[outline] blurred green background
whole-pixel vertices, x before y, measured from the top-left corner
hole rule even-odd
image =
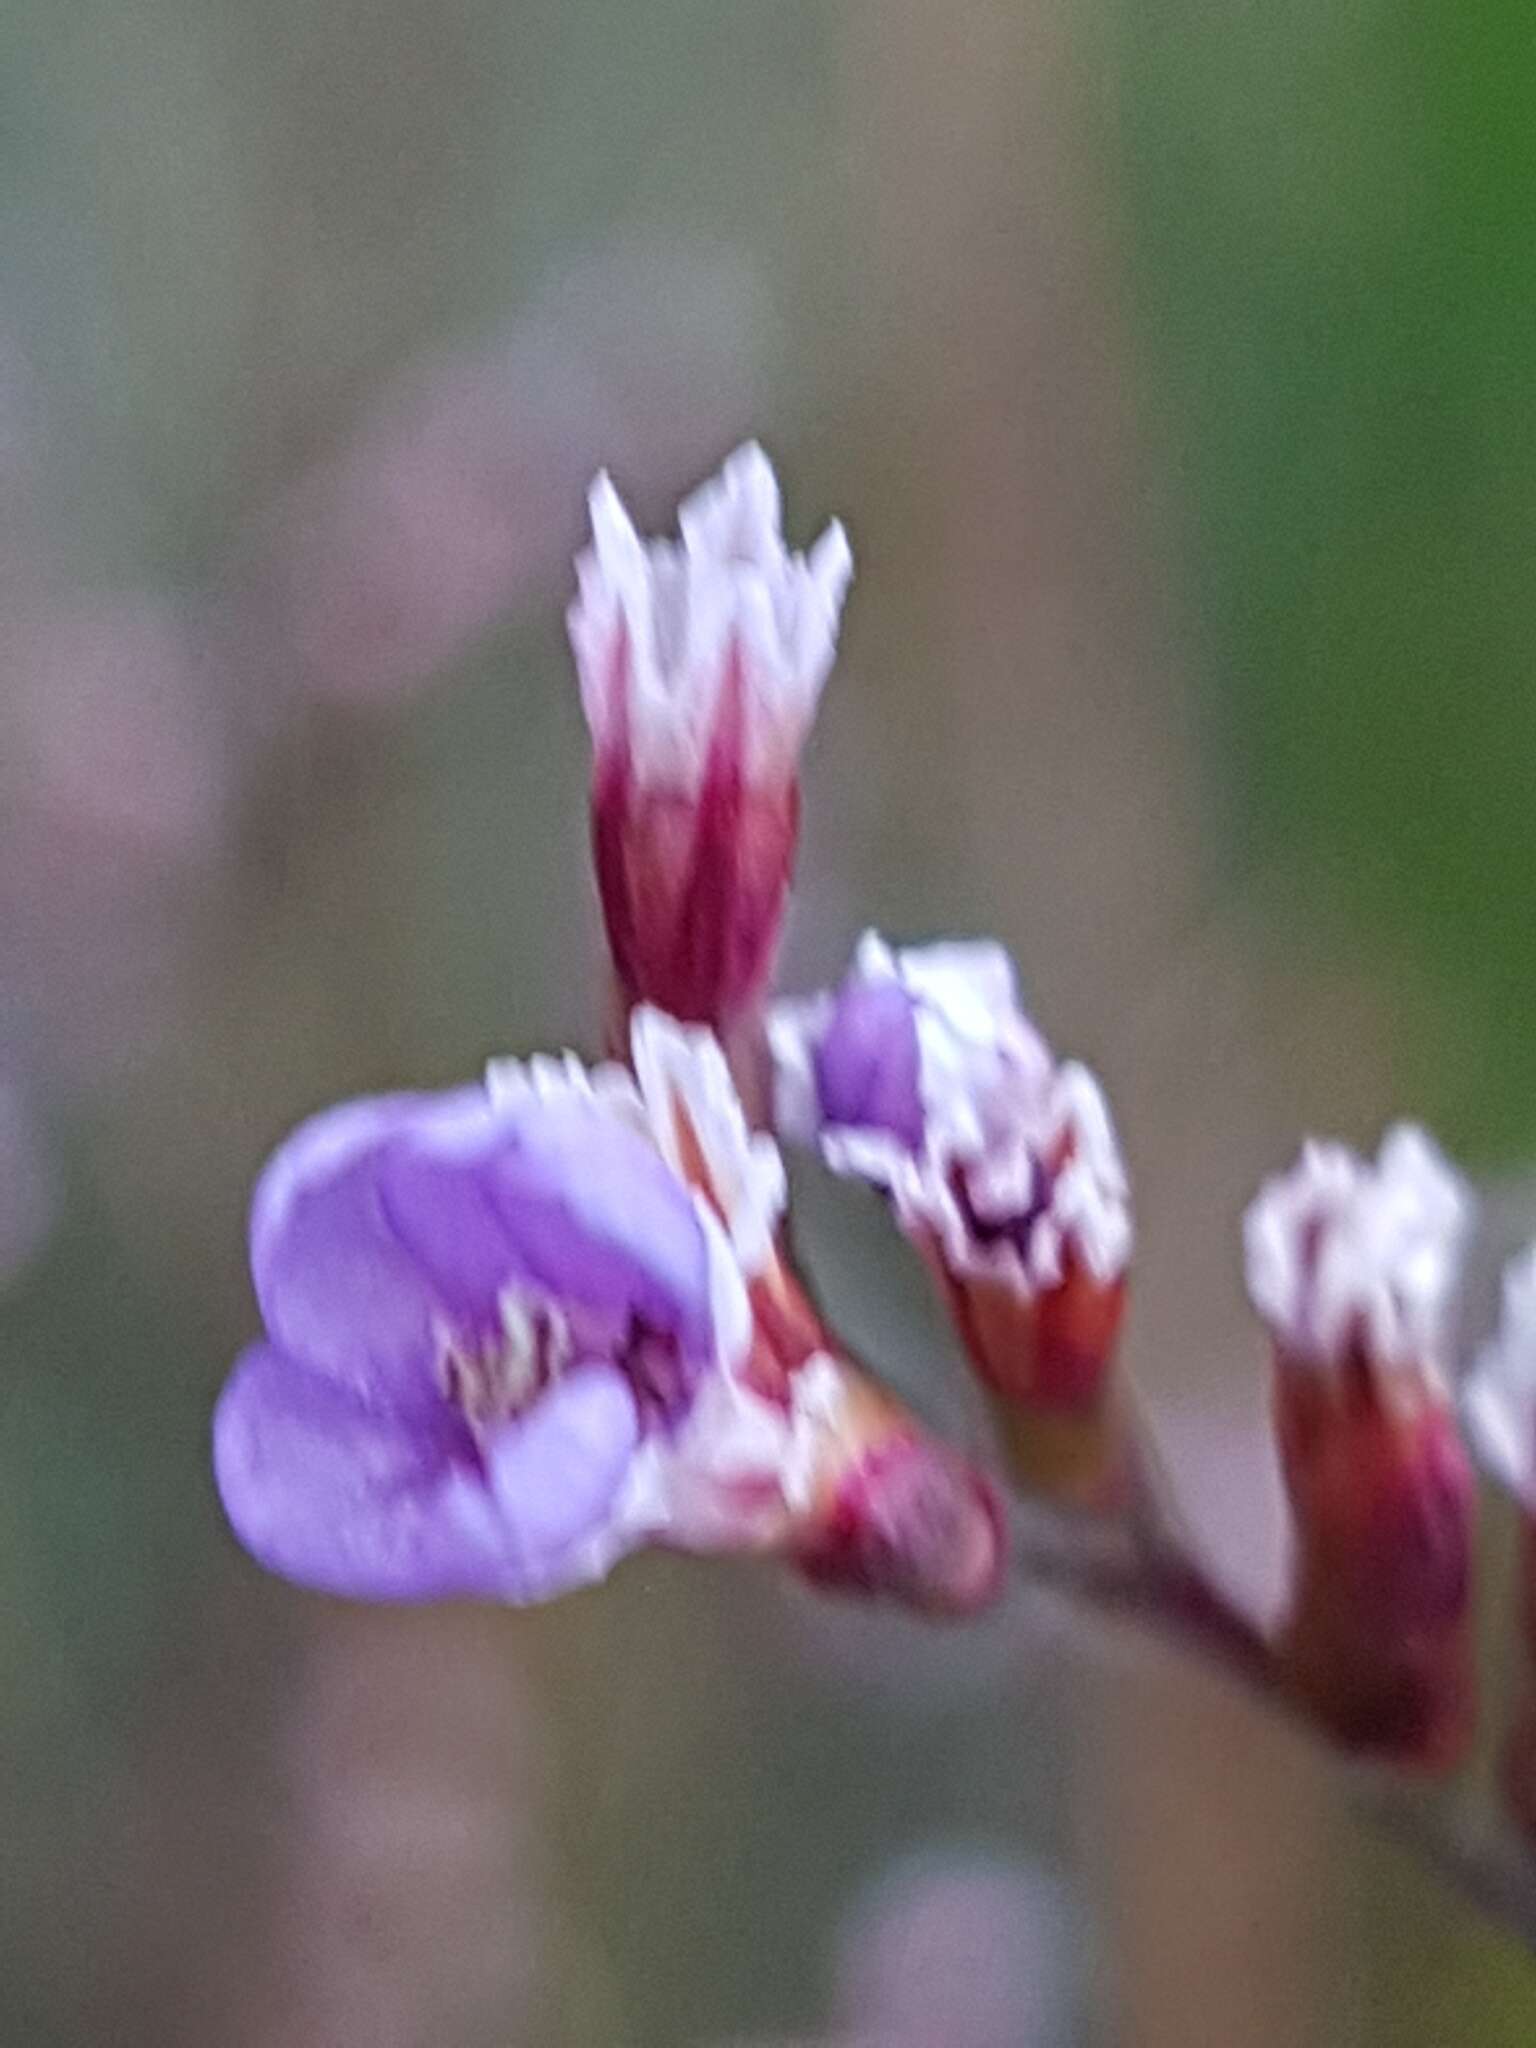
[[[1278,1529],[1261,1429],[1262,1352],[1236,1284],[1237,1210],[1307,1127],[1358,1137],[1412,1109],[1477,1169],[1519,1169],[1536,1137],[1533,599],[1536,38],[1517,9],[882,0],[318,0],[84,0],[0,18],[0,1979],[0,2041],[242,2048],[1100,2044],[1513,2044],[1536,2030],[1536,1968],[1346,1812],[1307,1744],[1198,1672],[1031,1604],[955,1633],[818,1602],[760,1572],[645,1559],[548,1613],[365,1613],[264,1581],[226,1537],[206,1469],[210,1402],[254,1319],[242,1262],[245,1193],[266,1150],[309,1108],[381,1085],[451,1081],[498,1051],[595,1042],[599,974],[585,845],[586,744],[561,625],[587,478],[602,463],[651,522],[749,432],[779,463],[797,541],[840,512],[860,565],[808,772],[806,834],[786,978],[828,977],[866,921],[903,935],[993,929],[1013,946],[1043,1025],[1103,1070],[1137,1176],[1143,1243],[1132,1346],[1214,1557],[1256,1598],[1274,1595]],[[801,1174],[815,1276],[850,1335],[936,1419],[977,1430],[946,1335],[877,1215]]]

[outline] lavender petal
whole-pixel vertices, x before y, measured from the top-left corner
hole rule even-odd
[[[886,1131],[914,1154],[922,1147],[924,1116],[919,1083],[920,1059],[914,999],[896,980],[867,981],[851,974],[837,994],[825,1032],[813,1054],[823,1122],[829,1125]]]
[[[713,1337],[705,1240],[689,1194],[645,1140],[590,1102],[493,1103],[480,1089],[432,1097],[394,1097],[349,1104],[302,1127],[277,1154],[258,1187],[252,1222],[252,1269],[268,1332],[283,1350],[372,1400],[414,1413],[435,1403],[434,1357],[443,1328],[493,1334],[498,1322],[498,1297],[509,1283],[530,1284],[567,1303],[603,1311],[622,1324],[632,1316],[677,1337],[684,1352],[702,1361]]]
[[[346,1103],[307,1120],[278,1148],[259,1179],[253,1200],[250,1233],[253,1282],[267,1330],[279,1348],[365,1397],[412,1409],[435,1406],[438,1393],[430,1371],[442,1307],[431,1277],[392,1228],[379,1198],[378,1165],[387,1147],[432,1117],[462,1117],[479,1090],[462,1090],[449,1097],[400,1094]]]
[[[578,1366],[518,1424],[510,1425],[484,1461],[468,1431],[446,1407],[431,1423],[384,1414],[359,1402],[343,1386],[305,1369],[267,1344],[245,1353],[222,1394],[214,1420],[214,1472],[227,1515],[242,1544],[268,1569],[313,1589],[358,1599],[411,1602],[458,1597],[494,1598],[514,1602],[541,1599],[593,1575],[608,1559],[598,1540],[638,1437],[633,1399],[619,1374],[604,1366]]]

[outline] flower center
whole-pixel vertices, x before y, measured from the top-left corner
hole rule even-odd
[[[576,1348],[569,1316],[552,1301],[509,1287],[498,1298],[498,1325],[479,1333],[445,1330],[440,1337],[438,1372],[445,1394],[475,1428],[486,1428],[508,1420],[528,1407],[572,1361]]]
[[[478,1434],[504,1424],[529,1408],[577,1359],[608,1360],[629,1378],[639,1407],[661,1421],[675,1420],[687,1408],[691,1377],[674,1337],[632,1316],[624,1324],[575,1312],[536,1291],[509,1285],[497,1298],[497,1322],[487,1329],[467,1331],[445,1325],[439,1334],[437,1376],[445,1396]]]

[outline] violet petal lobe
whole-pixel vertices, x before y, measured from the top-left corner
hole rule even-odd
[[[252,1203],[250,1241],[253,1282],[267,1331],[281,1350],[365,1395],[411,1408],[435,1406],[438,1394],[431,1372],[441,1304],[430,1276],[393,1231],[379,1198],[378,1169],[381,1153],[403,1133],[444,1114],[459,1119],[480,1091],[466,1088],[448,1097],[402,1094],[362,1099],[320,1113],[299,1126],[274,1153],[258,1181]]]
[[[701,1358],[711,1349],[708,1260],[704,1235],[690,1195],[647,1140],[590,1101],[553,1099],[495,1108],[478,1157],[434,1139],[391,1150],[380,1177],[384,1205],[393,1227],[419,1263],[434,1275],[450,1313],[473,1316],[493,1309],[497,1289],[513,1278],[563,1301],[625,1320],[632,1314],[678,1338],[684,1349]]]
[[[241,1358],[219,1402],[214,1421],[214,1471],[226,1512],[243,1545],[266,1567],[297,1583],[345,1597],[408,1602],[467,1596],[525,1602],[551,1596],[599,1573],[623,1545],[606,1523],[638,1438],[634,1398],[618,1373],[605,1366],[577,1366],[523,1422],[508,1425],[485,1462],[464,1426],[445,1407],[431,1425],[370,1409],[333,1380],[308,1371],[269,1345],[256,1345]]]
[[[678,1337],[683,1350],[703,1358],[712,1338],[704,1235],[689,1195],[644,1138],[588,1100],[495,1102],[477,1087],[440,1096],[388,1097],[349,1104],[306,1123],[280,1148],[258,1185],[252,1216],[252,1267],[267,1330],[280,1349],[374,1402],[414,1413],[434,1407],[440,1395],[434,1369],[443,1328],[485,1331],[496,1324],[498,1294],[510,1281],[534,1285],[561,1300],[625,1318],[632,1314]]]
[[[634,1393],[623,1373],[605,1363],[585,1362],[570,1369],[525,1417],[499,1430],[483,1447],[487,1481],[506,1521],[525,1585],[540,1587],[540,1595],[578,1580],[564,1576],[575,1567],[575,1555],[612,1533],[612,1511],[640,1439],[640,1417]],[[593,1569],[600,1569],[610,1560],[596,1557]]]
[[[914,1154],[922,1148],[924,1117],[920,1085],[920,1054],[914,999],[897,979],[870,981],[851,974],[836,996],[826,1030],[813,1054],[823,1122],[852,1129],[877,1129],[888,1133]]]

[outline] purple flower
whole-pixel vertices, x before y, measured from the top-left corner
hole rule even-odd
[[[632,1068],[585,1069],[573,1058],[493,1063],[483,1087],[355,1102],[313,1119],[282,1145],[258,1183],[251,1224],[252,1268],[267,1335],[238,1361],[214,1417],[214,1473],[238,1538],[268,1568],[303,1585],[356,1598],[405,1601],[474,1597],[529,1603],[596,1579],[637,1546],[780,1554],[865,1590],[891,1591],[940,1612],[972,1607],[995,1591],[1001,1552],[989,1490],[965,1464],[935,1451],[899,1405],[870,1391],[795,1299],[775,1242],[786,1186],[776,1145],[749,1127],[718,1041],[644,1008],[631,1019]],[[769,1325],[753,1326],[756,1291],[777,1306]]]
[[[871,931],[835,993],[775,1005],[768,1024],[776,1071],[776,1121],[788,1137],[817,1143],[830,1167],[883,1189],[908,1233],[940,1247],[946,1265],[956,1276],[1003,1279],[1024,1296],[1061,1281],[1070,1248],[1102,1283],[1123,1273],[1131,1244],[1125,1175],[1103,1097],[1091,1075],[1074,1063],[1061,1064],[1021,1010],[1008,957],[992,942],[947,943],[895,951]]]
[[[632,1022],[633,1075],[614,1065],[587,1071],[573,1058],[494,1063],[483,1087],[355,1101],[307,1122],[279,1149],[257,1185],[251,1224],[252,1267],[267,1335],[238,1361],[213,1425],[216,1480],[235,1533],[263,1565],[304,1585],[362,1599],[542,1599],[596,1578],[645,1542],[698,1550],[796,1550],[843,1450],[841,1385],[829,1360],[776,1390],[756,1377],[749,1286],[770,1269],[785,1180],[774,1142],[750,1130],[717,1042],[645,1009]]]
[[[723,1340],[740,1349],[746,1320],[741,1278],[722,1236],[631,1115],[586,1083],[546,1072],[540,1083],[498,1094],[474,1086],[439,1096],[403,1095],[351,1103],[307,1122],[278,1150],[256,1189],[251,1228],[253,1275],[267,1335],[241,1358],[219,1404],[214,1428],[216,1478],[232,1526],[262,1564],[300,1583],[353,1597],[394,1600],[471,1596],[533,1601],[596,1576],[655,1529],[657,1486],[642,1473],[642,1448],[678,1431],[703,1380],[720,1371]]]

